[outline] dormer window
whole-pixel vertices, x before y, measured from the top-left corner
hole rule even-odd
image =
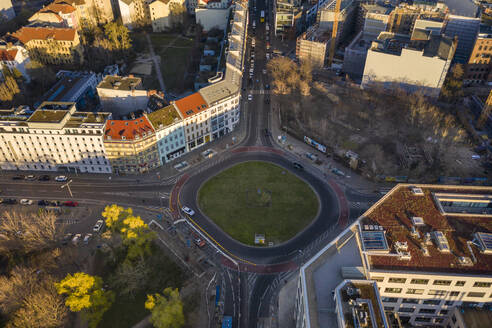
[[[126,137],[124,136],[122,136],[122,140],[126,140]]]

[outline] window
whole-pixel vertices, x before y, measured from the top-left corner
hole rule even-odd
[[[429,290],[428,295],[438,296],[442,296],[446,295],[447,292],[444,290]]]
[[[402,303],[414,304],[418,304],[419,302],[419,300],[418,299],[404,298],[402,299]]]
[[[412,279],[410,283],[413,284],[424,284],[424,285],[428,284],[429,280],[427,279]]]
[[[401,293],[402,289],[403,288],[385,288],[385,292],[388,293]]]
[[[465,281],[457,281],[455,285],[456,286],[464,286],[465,285]]]
[[[388,282],[391,283],[404,283],[406,282],[406,278],[389,278]]]
[[[433,309],[421,308],[418,313],[429,314],[433,314],[435,313],[435,309]]]
[[[409,313],[413,313],[415,310],[416,309],[412,308],[401,307],[399,310],[399,312]]]
[[[397,298],[383,297],[381,298],[382,302],[392,303],[396,303],[398,300]]]
[[[390,306],[385,306],[384,309],[386,311],[394,311],[394,307]]]
[[[442,300],[424,300],[423,304],[428,305],[439,305],[441,301]]]
[[[447,286],[451,285],[451,281],[449,280],[434,280],[433,285]]]
[[[443,309],[438,313],[441,315],[447,315],[448,314],[448,310],[444,309]]]
[[[478,281],[474,283],[473,287],[475,287],[488,288],[492,286],[492,283],[490,282],[480,282]]]
[[[454,301],[446,301],[445,304],[447,306],[452,306],[454,303]]]
[[[424,293],[424,289],[407,289],[407,294],[411,294],[422,295]]]
[[[450,296],[459,296],[460,293],[456,291],[451,291],[449,295]]]
[[[457,320],[455,315],[453,314],[452,318],[451,318],[454,324],[455,323],[456,323]]]
[[[416,316],[415,321],[420,322],[430,322],[431,320],[431,318],[429,317],[417,317]]]
[[[371,277],[371,281],[372,280],[379,282],[383,282],[384,281],[384,277]]]
[[[445,319],[443,318],[435,318],[434,321],[436,323],[443,323]]]
[[[485,293],[483,292],[469,292],[467,295],[467,297],[484,297],[485,295]]]

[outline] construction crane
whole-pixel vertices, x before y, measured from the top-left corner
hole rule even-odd
[[[336,44],[338,27],[338,22],[341,4],[341,0],[334,0],[336,1],[334,13],[334,20],[333,24],[332,35],[330,45],[328,63],[328,67],[331,67],[333,62],[335,52],[336,48]]]

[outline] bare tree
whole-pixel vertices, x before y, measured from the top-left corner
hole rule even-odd
[[[20,306],[25,298],[31,294],[36,288],[37,280],[37,276],[34,269],[23,266],[15,266],[8,276],[0,276],[0,309],[4,314],[9,314],[17,310]]]

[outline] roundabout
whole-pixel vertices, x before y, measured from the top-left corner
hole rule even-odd
[[[276,245],[289,240],[302,230],[316,217],[319,207],[318,197],[312,188],[293,173],[282,167],[268,162],[251,161],[241,163],[226,169],[208,180],[201,186],[198,195],[198,202],[199,210],[212,220],[226,233],[234,239],[244,244],[253,246]]]
[[[340,214],[340,207],[337,194],[330,186],[317,176],[308,171],[299,171],[294,169],[290,160],[276,152],[263,151],[255,149],[236,152],[230,157],[226,158],[219,162],[190,176],[186,177],[186,181],[181,185],[177,194],[177,205],[182,206],[188,206],[195,209],[195,215],[187,218],[197,229],[202,232],[221,250],[236,261],[256,265],[265,265],[282,263],[291,260],[298,252],[332,226],[337,224]],[[288,239],[271,247],[258,247],[246,244],[231,237],[223,226],[215,222],[204,213],[199,203],[199,191],[211,177],[220,176],[221,173],[238,164],[262,161],[278,167],[282,171],[296,176],[309,185],[317,196],[319,207],[314,214],[316,218],[307,220],[297,231],[290,234]],[[267,196],[262,196],[265,198],[264,202],[268,202]],[[272,203],[275,201],[272,193]]]

